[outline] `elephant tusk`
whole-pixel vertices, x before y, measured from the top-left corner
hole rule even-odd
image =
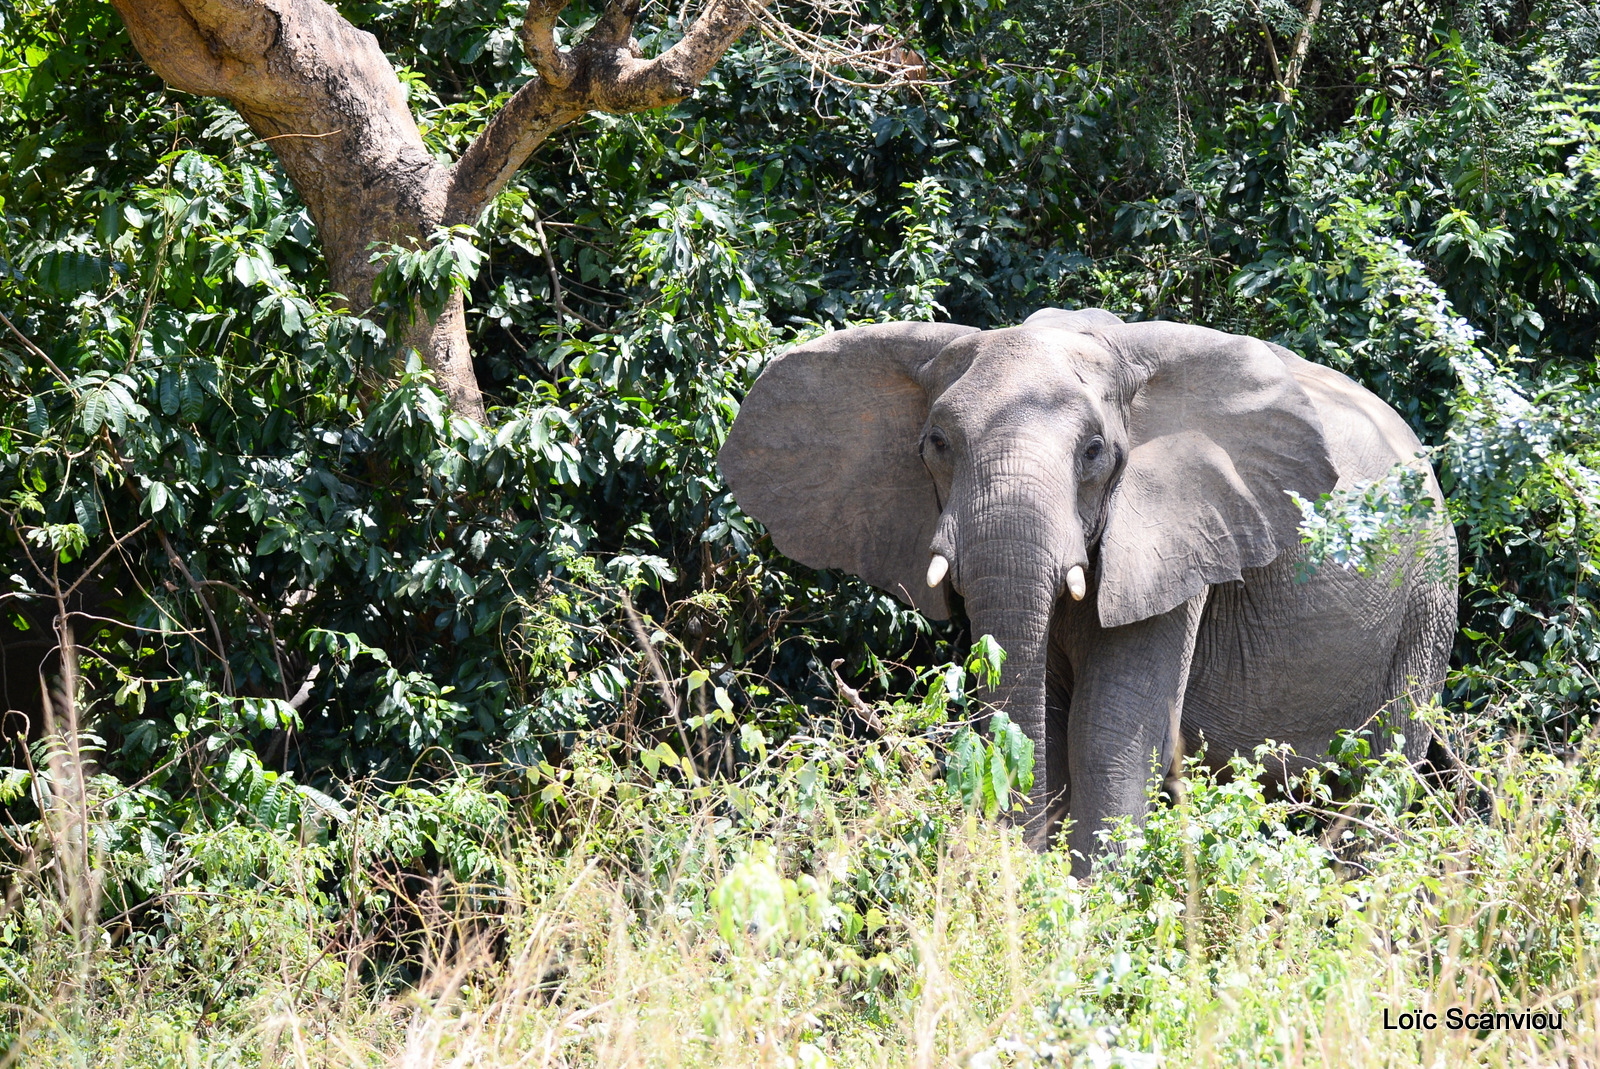
[[[926,578],[927,585],[931,588],[936,587],[942,582],[946,575],[949,567],[949,561],[943,555],[934,554],[930,562]]]
[[[1085,595],[1086,587],[1084,572],[1082,566],[1074,566],[1067,574],[1066,581],[1073,600],[1081,601]]]

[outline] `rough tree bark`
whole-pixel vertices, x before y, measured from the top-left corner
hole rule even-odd
[[[640,0],[613,0],[591,32],[569,51],[558,50],[553,32],[567,0],[530,0],[520,38],[537,75],[517,90],[453,165],[440,164],[423,143],[394,70],[371,34],[357,29],[321,0],[112,0],[142,57],[174,89],[227,99],[280,159],[318,227],[333,284],[357,314],[367,311],[376,269],[369,261],[372,242],[416,244],[442,225],[471,224],[546,136],[592,110],[625,114],[670,105],[687,97],[765,5],[768,0],[709,0],[681,40],[659,56],[645,60],[631,34]],[[409,341],[417,347],[449,396],[454,413],[484,421],[483,398],[473,371],[462,300],[459,293],[436,320],[421,326]]]

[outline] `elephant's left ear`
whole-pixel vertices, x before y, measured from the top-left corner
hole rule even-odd
[[[1242,569],[1265,566],[1297,543],[1301,515],[1288,490],[1311,500],[1333,488],[1338,478],[1318,413],[1279,355],[1264,342],[1200,327],[1160,322],[1110,325],[1096,322],[1089,330],[1116,355],[1127,376],[1130,450],[1124,473],[1112,495],[1101,547],[1098,610],[1104,627],[1124,625],[1169,611],[1209,585],[1241,579]]]

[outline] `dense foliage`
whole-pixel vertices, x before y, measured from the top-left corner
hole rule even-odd
[[[747,384],[784,344],[850,321],[922,317],[1001,326],[1049,303],[1192,321],[1270,338],[1357,377],[1404,413],[1431,448],[1461,534],[1463,622],[1442,731],[1568,752],[1599,695],[1600,454],[1595,367],[1600,321],[1600,13],[1581,0],[1481,7],[1333,0],[1322,6],[1296,86],[1279,88],[1304,13],[1290,4],[879,3],[857,20],[926,63],[922,80],[891,91],[851,83],[752,33],[692,99],[664,113],[588,119],[546,143],[476,226],[441,233],[427,250],[380,248],[379,315],[358,320],[330,293],[314,226],[271,154],[225,105],[169,91],[138,61],[108,4],[69,0],[0,10],[0,512],[4,511],[6,697],[10,771],[0,781],[17,861],[61,847],[39,806],[72,791],[60,754],[84,748],[108,917],[148,933],[182,928],[172,889],[247,879],[219,862],[227,835],[294,836],[320,850],[345,907],[359,898],[345,828],[364,797],[393,816],[387,866],[474,879],[487,862],[471,832],[520,805],[558,842],[574,834],[564,792],[580,739],[602,747],[617,779],[642,770],[686,784],[757,767],[777,739],[810,733],[833,706],[833,662],[871,698],[923,688],[968,654],[959,623],[934,627],[860,582],[786,561],[731,501],[713,459]],[[529,72],[515,41],[518,4],[374,0],[338,5],[394,59],[429,144],[454,151]],[[393,346],[411,306],[465,285],[477,370],[491,404],[488,427],[454,418],[427,374]],[[1402,480],[1318,505],[1306,530],[1326,567],[1367,556],[1416,489]],[[61,609],[71,609],[77,679],[54,653]],[[914,729],[945,739],[945,684]],[[989,769],[997,751],[965,736],[954,762]]]

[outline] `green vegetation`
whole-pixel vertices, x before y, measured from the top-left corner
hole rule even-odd
[[[1246,761],[1226,784],[1195,768],[1182,802],[1155,810],[1119,867],[1080,885],[1060,852],[1039,855],[968,810],[931,775],[933,751],[913,728],[927,709],[901,702],[883,739],[851,742],[839,723],[817,722],[766,748],[738,779],[697,785],[585,746],[542,774],[534,802],[512,807],[474,776],[361,797],[325,847],[244,823],[191,835],[145,918],[76,929],[52,895],[26,896],[8,915],[2,967],[24,1064],[142,1066],[760,1065],[1155,1065],[1159,1054],[1178,1064],[1588,1064],[1596,1058],[1594,860],[1600,761],[1590,745],[1571,764],[1501,742],[1468,751],[1478,771],[1451,794],[1396,766],[1368,768],[1360,794],[1337,803],[1319,786],[1294,803],[1266,800]],[[1383,1012],[1458,1007],[1561,1013],[1562,1030],[1385,1031]]]
[[[15,1065],[1076,1064],[1589,1064],[1600,1062],[1597,859],[1600,488],[1600,17],[1581,0],[1478,6],[1325,0],[1299,53],[1305,10],[1285,2],[869,4],[821,29],[914,50],[925,79],[888,90],[830,77],[754,32],[729,52],[695,97],[665,112],[590,118],[547,141],[475,227],[442,231],[425,250],[384,248],[372,317],[352,317],[331,290],[314,226],[271,152],[224,104],[168,91],[139,61],[108,4],[69,0],[0,10],[0,502],[7,713],[0,783],[8,896],[0,920],[0,1041]],[[1084,886],[990,819],[1028,779],[1017,738],[962,733],[995,655],[952,625],[932,625],[855,580],[787,562],[731,501],[713,460],[746,385],[784,345],[845,322],[918,317],[1004,325],[1048,303],[1188,320],[1271,338],[1358,378],[1404,413],[1431,447],[1461,537],[1463,625],[1437,724],[1454,762],[1428,775],[1366,759],[1358,740],[1291,798],[1265,796],[1247,772],[1221,784],[1199,772],[1136,833],[1121,864]],[[374,0],[337,5],[392,57],[429,144],[455,152],[528,71],[514,36],[522,5]],[[462,286],[489,426],[456,418],[428,373],[394,344],[414,306],[440,306]],[[1314,557],[1328,567],[1367,562],[1414,504],[1400,482],[1306,506]],[[1562,1011],[1560,1032],[1386,1032],[1381,1014],[1454,1005]],[[829,667],[839,662],[884,728],[870,731]]]

